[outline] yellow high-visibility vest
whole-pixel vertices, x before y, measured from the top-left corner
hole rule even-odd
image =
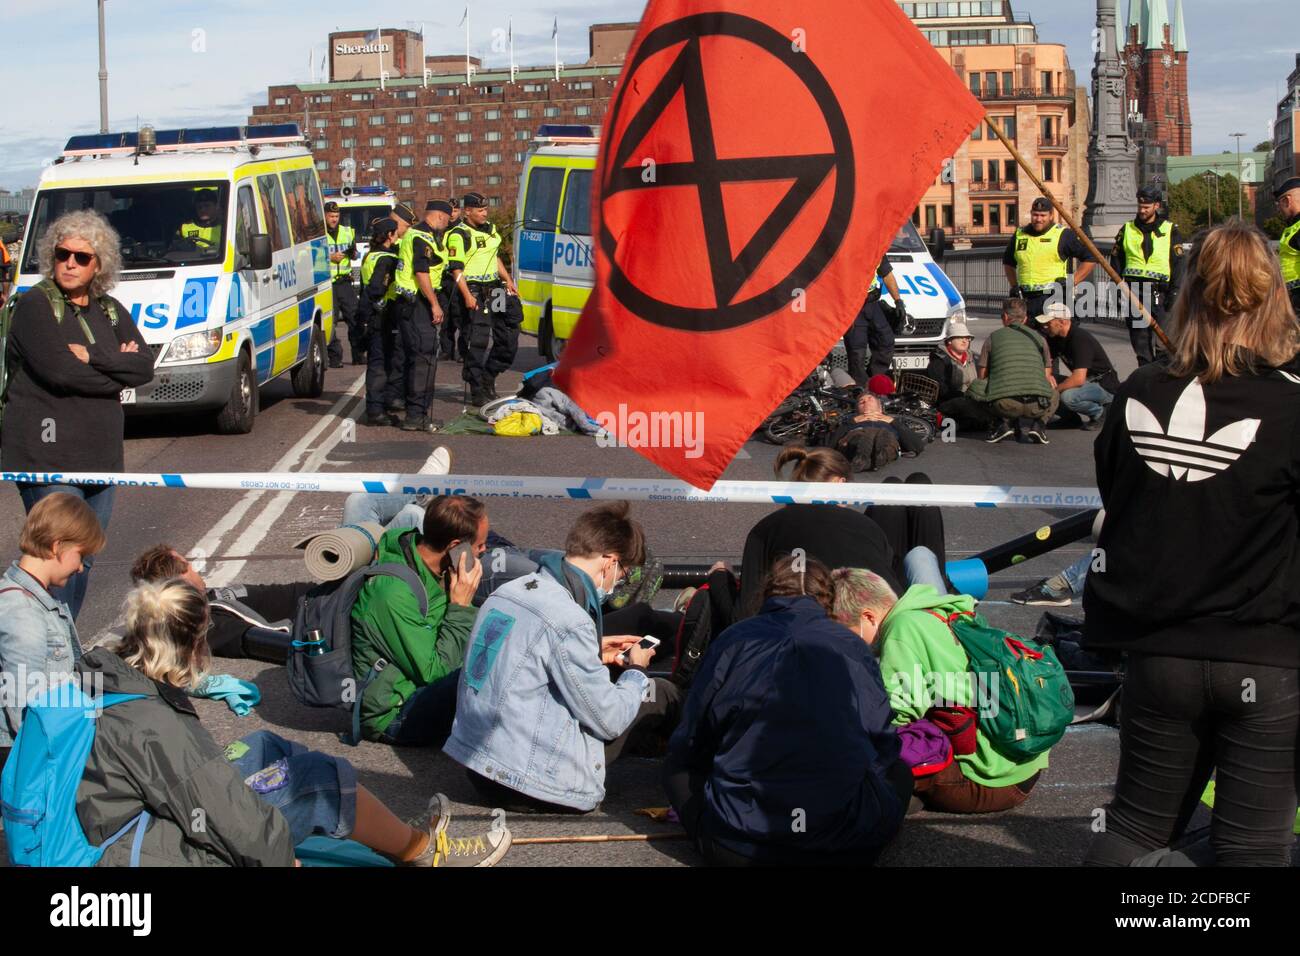
[[[1124,274],[1126,278],[1147,279],[1168,282],[1171,277],[1171,249],[1172,225],[1167,221],[1153,232],[1151,258],[1145,258],[1143,252],[1143,233],[1134,222],[1125,223],[1122,240],[1125,257]]]
[[[1067,277],[1067,262],[1059,256],[1058,247],[1063,228],[1060,224],[1053,224],[1042,235],[1034,235],[1021,228],[1017,228],[1014,238],[1015,243],[1014,252],[1017,282],[1022,289],[1029,292],[1046,292]]]

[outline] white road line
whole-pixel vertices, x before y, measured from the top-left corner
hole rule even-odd
[[[321,434],[347,416],[342,414],[345,407],[354,401],[364,386],[365,376],[361,375],[314,426],[271,467],[271,471],[295,471],[305,466],[310,470],[318,467],[328,453],[343,438],[344,430],[340,428],[310,455],[307,462],[300,466],[299,461]],[[217,522],[195,546],[195,550],[207,556],[216,555],[224,537],[240,524],[253,506],[266,495],[266,491],[253,491],[246,494],[227,515]],[[259,517],[254,520],[233,545],[233,554],[252,554],[296,493],[282,492],[276,496]],[[209,586],[218,587],[231,583],[244,566],[245,562],[226,562],[204,575]]]

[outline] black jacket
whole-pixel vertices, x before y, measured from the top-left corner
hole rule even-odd
[[[124,305],[112,299],[119,320],[115,328],[94,297],[82,312],[96,342],[90,346],[72,304],[65,302],[63,320],[56,323],[46,293],[34,288],[23,295],[14,314],[10,342],[19,361],[10,384],[0,445],[0,461],[6,471],[68,472],[73,471],[119,472],[124,471],[122,389],[144,385],[153,378],[153,355]],[[90,364],[82,363],[69,348],[69,343],[88,347]],[[119,346],[135,341],[139,352],[123,353]]]
[[[1098,542],[1106,567],[1088,575],[1084,597],[1087,644],[1159,655],[1291,667],[1300,663],[1300,364],[1294,360],[1281,369],[1224,378],[1207,387],[1194,378],[1173,378],[1162,364],[1141,367],[1118,389],[1095,447],[1097,480],[1107,515]]]
[[[939,394],[935,404],[964,396],[962,370],[944,345],[939,345],[932,351],[928,365],[923,375],[939,384]],[[975,372],[972,381],[978,378],[977,361],[974,353],[968,353],[968,364]]]

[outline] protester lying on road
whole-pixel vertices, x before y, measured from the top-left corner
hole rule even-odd
[[[427,598],[427,613],[421,615],[418,598],[403,580],[382,575],[365,582],[352,609],[353,667],[361,695],[361,730],[366,739],[404,745],[440,745],[448,733],[455,706],[457,679],[475,618],[472,602],[482,572],[477,558],[485,550],[489,526],[487,510],[479,500],[466,496],[438,496],[428,504],[420,531],[396,528],[381,536],[375,561],[407,564],[422,580]]]
[[[640,635],[610,636],[604,634],[601,604],[618,582],[624,568],[644,562],[644,533],[623,501],[594,507],[580,516],[568,534],[564,554],[545,557],[540,571],[503,585],[481,606],[460,681],[454,726],[443,750],[467,768],[471,780],[489,805],[520,811],[565,812],[594,810],[605,796],[605,767],[619,756],[634,728],[669,730],[675,724],[681,693],[670,681],[648,678],[645,672],[655,652],[637,645]],[[626,655],[621,675],[612,682],[608,668],[622,654]]]
[[[943,714],[958,709],[974,722],[976,708],[997,704],[978,697],[990,692],[971,679],[970,659],[946,622],[951,615],[972,612],[975,601],[968,595],[947,595],[928,585],[914,585],[899,598],[881,577],[864,571],[844,569],[835,573],[835,616],[841,623],[858,631],[869,644],[879,648],[881,671],[897,724],[902,725],[923,719],[946,724]],[[984,813],[1012,809],[1025,801],[1048,763],[1048,751],[1021,762],[1012,761],[996,748],[983,728],[977,724],[971,746],[963,746],[953,737],[954,763],[942,772],[917,779],[916,794],[927,809],[956,813]]]
[[[924,450],[925,440],[908,428],[899,426],[891,416],[885,413],[879,397],[865,390],[857,399],[857,414],[841,424],[828,443],[850,460],[853,472],[874,472],[896,460],[903,454],[914,457]]]
[[[82,651],[73,616],[66,604],[53,596],[50,590],[60,588],[83,567],[83,557],[101,552],[106,540],[95,511],[79,495],[53,494],[39,500],[29,512],[21,531],[19,546],[23,556],[11,564],[0,579],[0,675],[13,696],[5,701],[0,726],[0,767],[4,762],[21,725],[23,709],[28,696],[68,678]]]
[[[99,847],[144,810],[152,816],[138,849],[143,865],[292,866],[295,845],[313,834],[352,839],[403,866],[490,866],[510,848],[510,834],[503,828],[466,839],[448,838],[449,803],[440,793],[431,798],[429,818],[404,824],[358,781],[352,764],[262,731],[222,748],[206,733],[186,692],[200,680],[209,659],[207,603],[202,594],[183,580],[138,585],[126,599],[127,631],[119,646],[92,648],[78,666],[84,679],[108,693],[141,694],[141,698],[103,709],[77,796],[77,814],[90,842]],[[121,839],[106,851],[99,866],[127,866],[134,841]],[[205,826],[192,825],[200,812]]]
[[[792,864],[871,864],[899,829],[912,792],[912,772],[898,760],[900,748],[879,667],[862,637],[829,617],[834,595],[830,572],[814,558],[798,563],[787,555],[778,559],[760,589],[764,599],[760,613],[725,630],[706,651],[663,764],[664,786],[682,824],[708,862],[717,865]]]

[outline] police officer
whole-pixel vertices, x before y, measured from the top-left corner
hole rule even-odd
[[[1282,275],[1288,289],[1293,308],[1300,317],[1300,177],[1290,177],[1273,194],[1285,223],[1279,246],[1279,253]]]
[[[871,377],[880,374],[889,375],[894,349],[894,331],[886,317],[880,300],[882,281],[893,299],[900,322],[906,323],[906,309],[891,266],[887,258],[880,263],[862,307],[843,337],[848,359],[848,370],[857,386],[865,386]],[[870,351],[870,365],[866,360],[868,347]]]
[[[358,315],[360,320],[370,331],[366,380],[366,407],[365,424],[375,426],[396,424],[389,412],[389,405],[401,400],[404,383],[404,363],[399,364],[403,354],[397,346],[398,331],[387,315],[388,307],[396,295],[395,280],[399,257],[394,247],[409,226],[401,218],[380,218],[372,222],[369,248],[362,262],[360,271],[361,287]]]
[[[338,330],[340,321],[347,323],[352,355],[352,365],[364,364],[365,343],[364,332],[357,321],[358,298],[352,279],[352,260],[357,254],[355,243],[355,231],[352,227],[340,225],[341,214],[337,202],[329,201],[324,206],[327,242],[334,301],[334,334],[328,348],[329,366],[334,369],[343,367],[342,348]]]
[[[443,275],[442,291],[446,302],[446,319],[441,327],[441,355],[450,360],[459,358],[463,363],[468,353],[468,343],[464,326],[464,311],[451,270],[445,269]],[[448,201],[452,209],[449,230],[456,228],[460,222],[461,212],[459,200],[453,196]],[[459,339],[459,355],[456,347]]]
[[[1162,322],[1170,307],[1175,286],[1174,272],[1182,253],[1182,237],[1177,226],[1169,221],[1162,211],[1160,189],[1147,184],[1137,192],[1138,213],[1136,218],[1124,224],[1117,235],[1111,254],[1111,263],[1157,322]],[[1156,339],[1150,322],[1137,311],[1130,298],[1126,295],[1120,299],[1120,309],[1128,309],[1131,341],[1139,366],[1152,362],[1155,356]]]
[[[1012,295],[1026,300],[1030,320],[1042,314],[1044,305],[1051,300],[1065,302],[1067,293],[1068,262],[1071,258],[1080,259],[1080,267],[1073,277],[1076,285],[1085,281],[1095,266],[1087,249],[1074,232],[1053,221],[1051,202],[1044,196],[1032,201],[1030,226],[1018,228],[1007,245],[1003,260]]]
[[[194,197],[194,216],[192,220],[182,223],[178,230],[179,237],[192,243],[194,247],[201,251],[215,250],[220,242],[221,232],[221,224],[218,218],[219,204],[216,191],[211,189],[196,190]]]
[[[402,430],[435,432],[444,425],[441,421],[430,417],[429,412],[435,385],[439,343],[439,328],[445,318],[445,304],[439,293],[443,272],[449,260],[445,236],[451,213],[449,204],[442,200],[432,200],[427,203],[423,222],[415,225],[403,236],[398,245],[401,262],[396,280],[397,298],[392,307],[396,311],[405,358],[405,418],[401,425]]]
[[[448,235],[449,265],[465,308],[469,347],[461,377],[471,386],[471,404],[482,405],[496,396],[495,383],[496,376],[511,367],[517,350],[519,328],[523,319],[522,307],[513,280],[498,255],[502,237],[494,225],[488,221],[487,199],[479,193],[468,193],[462,201],[462,223]]]

